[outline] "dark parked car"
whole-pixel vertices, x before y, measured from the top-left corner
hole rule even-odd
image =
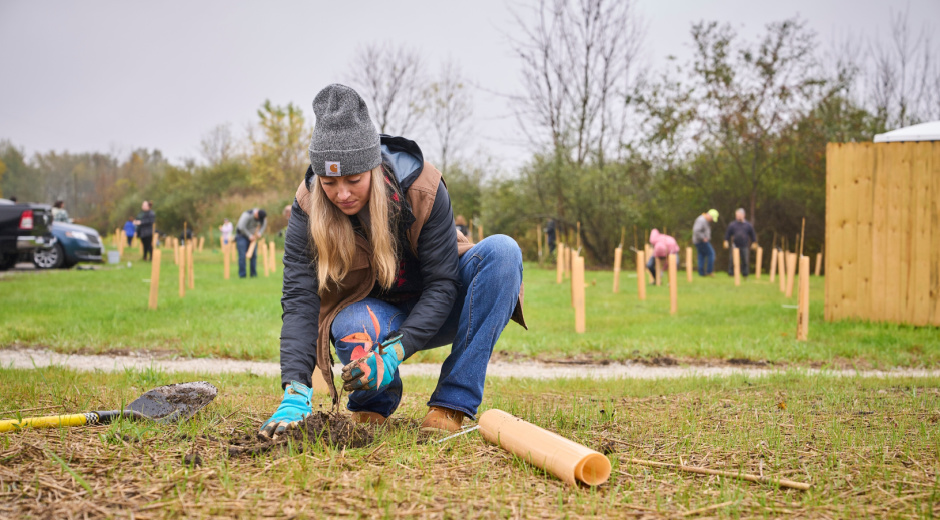
[[[48,249],[34,251],[32,260],[35,266],[40,269],[69,268],[80,262],[102,262],[105,254],[105,248],[97,231],[91,228],[77,224],[62,222],[53,222],[51,228],[56,241],[55,245]]]
[[[52,219],[50,206],[42,204],[24,203],[15,203],[7,199],[0,199],[0,270],[5,270],[11,268],[19,261],[23,260],[35,251],[54,247],[55,239],[49,229]]]

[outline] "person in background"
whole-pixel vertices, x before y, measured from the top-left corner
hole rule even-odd
[[[231,242],[234,230],[234,226],[228,218],[223,218],[223,224],[219,228],[223,240],[223,244],[227,245]]]
[[[711,236],[711,230],[710,223],[717,221],[719,214],[716,209],[711,209],[696,218],[693,225],[693,243],[697,249],[698,257],[698,272],[700,276],[713,276],[715,255],[715,251],[710,242]]]
[[[466,238],[471,238],[469,229],[467,225],[467,221],[463,215],[457,215],[455,221],[456,229],[463,234]]]
[[[64,222],[66,223],[71,222],[67,211],[64,207],[65,203],[61,200],[57,200],[53,205],[52,210],[53,222]]]
[[[655,260],[657,257],[661,260],[663,269],[667,268],[666,263],[667,256],[671,254],[676,255],[677,266],[678,264],[678,257],[679,247],[674,237],[660,233],[655,227],[650,233],[650,243],[653,249],[653,254],[647,263],[647,268],[655,279],[657,275]]]
[[[246,255],[251,243],[253,243],[260,239],[267,226],[266,213],[265,209],[254,208],[244,211],[236,225],[236,242],[238,251],[239,273],[240,278],[246,278]],[[257,277],[256,265],[257,264],[257,247],[250,258],[250,277]]]
[[[729,251],[728,275],[734,276],[733,257],[733,252],[734,248],[739,249],[741,275],[746,278],[749,273],[749,257],[750,249],[757,240],[756,234],[753,227],[749,222],[745,221],[745,211],[742,207],[735,211],[735,219],[728,227],[725,234],[725,242],[734,246]]]
[[[146,200],[142,202],[141,211],[134,222],[137,227],[137,234],[143,246],[143,260],[152,259],[153,245],[152,246],[153,234],[153,225],[155,221],[155,214],[152,208],[152,203]]]
[[[133,238],[136,233],[136,227],[133,219],[129,217],[123,226],[123,230],[126,236],[127,244],[129,246],[131,246]]]

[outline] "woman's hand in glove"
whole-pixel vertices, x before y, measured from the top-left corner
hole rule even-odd
[[[390,384],[398,367],[404,358],[404,351],[401,341],[402,335],[395,334],[380,345],[378,349],[368,351],[362,357],[352,360],[342,369],[343,388],[348,391],[365,390],[381,390]]]
[[[313,390],[298,382],[293,381],[286,387],[281,403],[270,419],[262,425],[259,434],[268,438],[275,438],[283,433],[288,429],[296,427],[308,416],[312,413],[311,403]]]

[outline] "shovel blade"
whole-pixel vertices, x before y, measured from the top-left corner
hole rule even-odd
[[[218,392],[217,388],[205,381],[172,384],[155,388],[145,393],[128,405],[126,409],[139,413],[145,417],[162,422],[171,422],[186,421],[215,398]]]

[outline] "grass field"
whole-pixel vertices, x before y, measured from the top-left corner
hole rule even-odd
[[[611,480],[596,488],[573,488],[484,441],[476,432],[437,445],[421,436],[414,426],[434,385],[432,379],[407,379],[405,397],[395,426],[375,431],[375,441],[363,448],[339,450],[316,440],[256,456],[229,456],[226,448],[234,434],[254,431],[278,403],[277,379],[243,375],[214,376],[211,381],[221,389],[218,398],[187,424],[169,425],[124,422],[105,426],[0,434],[0,517],[98,518],[247,517],[476,518],[680,517],[931,518],[940,515],[940,392],[938,379],[833,378],[790,373],[762,378],[685,379],[666,381],[574,381],[488,380],[484,408],[499,408],[607,453],[614,466]],[[155,370],[109,374],[50,369],[24,371],[1,369],[0,415],[45,414],[117,407],[157,384],[200,378],[198,374],[170,376]],[[631,457],[787,478],[813,484],[806,493],[726,478],[702,476],[630,464]],[[198,454],[200,465],[186,465],[184,456]]]
[[[496,347],[498,357],[550,360],[651,360],[668,356],[686,362],[737,359],[769,362],[783,366],[932,367],[940,365],[940,333],[937,329],[857,322],[825,323],[823,319],[823,279],[811,279],[811,320],[809,342],[795,342],[795,309],[796,297],[786,299],[765,276],[759,281],[751,279],[736,289],[731,279],[720,273],[711,279],[697,278],[690,284],[680,275],[678,316],[669,316],[668,287],[648,287],[647,301],[637,301],[635,272],[623,271],[620,294],[612,294],[612,271],[587,272],[587,334],[575,334],[568,284],[556,285],[554,271],[527,263],[524,274],[526,292],[525,309],[530,331],[510,323]],[[170,254],[164,255],[158,311],[147,311],[150,265],[136,260],[131,267],[106,267],[100,270],[11,273],[0,279],[0,348],[14,346],[47,347],[63,352],[116,352],[146,350],[186,356],[213,356],[243,359],[277,360],[280,325],[280,271],[268,278],[238,279],[233,265],[233,279],[223,281],[221,254],[209,250],[196,255],[196,288],[180,299],[177,293],[177,272]],[[446,354],[446,348],[417,354],[418,360],[441,361]]]

